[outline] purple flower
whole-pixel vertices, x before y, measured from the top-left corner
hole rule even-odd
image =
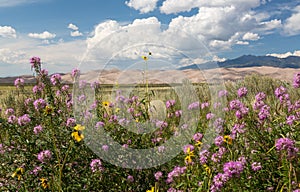
[[[107,152],[109,150],[109,146],[107,145],[103,145],[102,148],[103,151]]]
[[[80,74],[80,70],[76,68],[72,70],[71,75],[74,79],[75,78],[79,76]]]
[[[227,96],[228,94],[227,90],[220,90],[218,94],[219,97]]]
[[[207,102],[205,102],[201,104],[201,109],[203,109],[207,107],[209,107],[209,103]]]
[[[100,159],[93,159],[90,164],[91,171],[94,173],[94,172],[101,171],[99,172],[103,171],[103,169],[102,164]]]
[[[50,150],[43,150],[45,151],[41,151],[38,155],[37,157],[39,161],[43,163],[47,162],[51,159],[52,155]]]
[[[211,186],[210,190],[213,192],[220,191],[224,185],[228,180],[229,179],[228,175],[222,173],[218,173],[218,174],[214,176],[212,185]]]
[[[13,124],[17,122],[17,117],[13,115],[12,115],[8,117],[8,123]]]
[[[18,88],[25,86],[24,85],[24,79],[20,78],[17,78],[14,83],[14,85]]]
[[[61,79],[61,75],[59,74],[53,74],[50,79],[52,84],[54,85],[54,86],[59,84]]]
[[[104,127],[105,125],[105,123],[101,121],[100,121],[96,123],[95,128],[99,129],[100,127]]]
[[[188,106],[189,111],[190,110],[197,109],[199,109],[200,105],[200,103],[198,102],[194,102],[192,103]]]
[[[239,161],[228,161],[230,162],[226,162],[223,167],[224,174],[228,175],[229,178],[236,176],[240,176],[240,175],[243,171],[244,167],[242,163]]]
[[[181,117],[182,115],[182,110],[178,110],[176,111],[175,112],[175,116],[177,117]]]
[[[278,98],[279,98],[283,95],[286,94],[287,90],[285,87],[281,86],[277,88],[276,87],[274,94],[275,92],[275,96]]]
[[[166,103],[166,107],[167,109],[170,108],[175,105],[176,101],[174,100],[168,100]]]
[[[5,114],[9,116],[10,115],[14,115],[15,112],[13,108],[9,108],[5,110]]]
[[[68,118],[66,124],[66,126],[70,127],[74,127],[76,124],[76,120],[73,118]]]
[[[265,99],[266,98],[266,94],[262,92],[259,92],[255,97],[256,101],[261,101]]]
[[[199,159],[201,164],[203,165],[207,163],[209,155],[210,155],[210,152],[208,150],[204,150],[200,152],[199,155],[200,159]]]
[[[232,139],[236,139],[235,138],[238,132],[239,133],[241,134],[245,132],[244,127],[245,127],[245,123],[241,123],[243,124],[234,124],[234,125],[231,131],[231,135],[230,135]]]
[[[242,97],[247,95],[248,91],[246,87],[242,87],[240,88],[239,88],[237,92],[238,96],[238,97]]]
[[[168,123],[164,121],[157,121],[156,123],[156,127],[162,129],[167,127],[168,125]]]
[[[39,84],[34,86],[32,90],[34,92],[32,93],[38,94],[36,93],[41,93],[44,89],[45,85],[42,83]]]
[[[295,148],[295,141],[288,138],[280,138],[276,140],[275,145],[277,151],[286,151],[289,159],[290,159],[297,156],[297,154],[299,150],[296,146]]]
[[[261,101],[256,101],[253,105],[253,109],[255,110],[259,110],[265,105],[264,101],[260,100]]]
[[[132,175],[128,175],[127,177],[127,181],[132,183],[133,181],[134,183],[134,177]]]
[[[41,61],[42,60],[38,57],[33,57],[30,59],[31,67],[34,68],[40,69]]]
[[[27,125],[31,120],[28,114],[24,114],[24,115],[18,118],[18,124],[21,126]]]
[[[41,170],[42,172],[42,167],[38,166],[37,166],[29,173],[35,175],[36,177]]]
[[[299,72],[295,74],[293,80],[293,84],[294,88],[299,88],[300,86],[300,72]]]
[[[206,119],[209,120],[213,118],[214,118],[215,115],[212,113],[210,112],[206,114]]]
[[[194,146],[190,144],[186,145],[183,147],[184,154],[185,153],[186,154],[189,148],[190,152],[194,150]]]
[[[261,170],[262,167],[260,162],[253,162],[251,165],[251,167],[253,171],[257,171]]]
[[[35,125],[33,132],[34,130],[34,134],[38,135],[39,133],[43,131],[43,127],[40,125],[36,126]]]
[[[217,136],[214,141],[215,145],[219,147],[223,144],[224,141],[223,136]]]
[[[201,139],[202,141],[203,135],[204,134],[198,133],[197,133],[193,135],[193,140],[196,142],[200,141]]]
[[[159,171],[155,173],[154,176],[157,181],[162,177],[163,173],[160,171]]]
[[[244,105],[238,100],[234,100],[230,101],[229,105],[229,109],[232,110],[238,110]]]
[[[176,177],[178,177],[185,172],[187,168],[186,167],[182,167],[176,166],[168,175],[167,181],[165,182],[169,183],[173,182],[173,178]]]
[[[37,111],[41,109],[44,109],[45,108],[47,104],[45,100],[41,98],[36,100],[33,102],[33,104],[34,106]]]
[[[294,115],[290,115],[289,117],[288,115],[286,122],[288,125],[292,125],[293,124],[296,119],[297,121],[297,117]]]
[[[266,105],[262,106],[258,115],[259,119],[262,121],[264,121],[269,115],[270,117],[270,107]]]

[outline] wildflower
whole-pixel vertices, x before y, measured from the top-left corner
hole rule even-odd
[[[198,102],[194,102],[192,103],[188,106],[189,111],[190,110],[197,109],[199,109],[200,105],[200,103]]]
[[[40,178],[41,184],[41,185],[43,188],[44,189],[48,188],[49,186],[47,179],[43,178]]]
[[[20,78],[17,78],[14,83],[14,84],[17,88],[24,87],[24,79]]]
[[[215,145],[219,147],[223,144],[224,141],[223,136],[217,136],[214,141]]]
[[[17,118],[16,116],[12,115],[10,116],[9,116],[7,120],[8,122],[8,123],[12,124],[16,123],[18,119]]]
[[[46,106],[47,105],[45,100],[41,98],[36,100],[33,102],[33,104],[34,106],[37,111],[41,109],[44,109]]]
[[[178,177],[185,172],[187,168],[186,167],[182,167],[176,166],[168,175],[167,181],[165,182],[169,183],[173,182],[173,177]]]
[[[197,133],[193,135],[193,140],[196,142],[200,141],[201,139],[202,141],[203,135],[204,134],[198,133]]]
[[[107,152],[109,150],[109,146],[107,145],[103,145],[102,147],[102,151],[103,150]]]
[[[176,110],[175,113],[176,118],[177,117],[181,117],[182,115],[182,110]]]
[[[228,161],[230,162],[226,162],[223,167],[224,174],[225,174],[230,178],[236,176],[240,176],[240,175],[243,171],[244,168],[243,164],[239,161]]]
[[[37,166],[29,173],[34,175],[37,176],[38,174],[42,169],[42,167],[41,166]]]
[[[242,97],[247,95],[248,91],[246,87],[242,87],[240,88],[239,88],[237,92],[238,96],[238,97]]]
[[[104,107],[109,107],[110,106],[110,102],[106,101],[103,101],[102,104]]]
[[[218,94],[219,97],[227,96],[228,95],[228,91],[226,90],[220,90]]]
[[[44,110],[44,114],[47,115],[48,115],[52,114],[54,110],[52,106],[51,108],[51,106],[47,105]]]
[[[253,162],[251,165],[251,167],[253,171],[257,171],[261,169],[262,167],[260,162]]]
[[[75,126],[76,124],[76,120],[73,118],[68,118],[66,124],[66,126],[71,127]]]
[[[229,105],[229,109],[232,110],[238,110],[244,105],[240,102],[242,101],[237,100],[234,100],[230,101]]]
[[[85,127],[79,124],[77,124],[74,128],[74,130],[72,134],[70,135],[78,142],[80,142],[83,138],[84,140],[84,134],[83,136],[82,132],[85,128]]]
[[[95,128],[99,129],[100,127],[104,127],[105,125],[105,123],[101,121],[100,121],[96,123]]]
[[[276,140],[275,146],[277,151],[286,151],[289,159],[290,159],[297,156],[297,154],[299,150],[296,146],[295,148],[295,141],[288,138],[280,138]]]
[[[39,84],[34,86],[32,89],[33,93],[38,94],[36,93],[40,93],[44,90],[45,86],[43,83],[39,83]]]
[[[297,121],[297,117],[294,115],[290,115],[289,117],[288,115],[286,122],[288,125],[292,125],[293,124],[296,119]]]
[[[220,191],[225,184],[228,180],[229,179],[227,175],[223,173],[218,173],[218,174],[214,176],[213,181],[213,182],[210,189],[212,192],[219,191]]]
[[[31,67],[32,68],[40,70],[41,64],[41,59],[38,57],[33,57],[30,59]]]
[[[275,96],[278,98],[279,98],[286,93],[287,89],[285,87],[281,86],[277,88],[276,87],[274,94],[275,92]]]
[[[265,120],[269,115],[270,117],[270,107],[266,105],[264,105],[260,110],[259,114],[258,115],[258,116],[261,121]]]
[[[176,101],[174,100],[168,100],[166,103],[166,108],[170,108],[175,105]]]
[[[194,155],[194,151],[190,149],[192,148],[188,147],[186,150],[187,157],[186,155],[185,159],[185,163],[188,164],[192,164],[193,160],[192,162],[192,158]]]
[[[34,134],[37,135],[41,132],[43,131],[43,127],[40,125],[36,126],[35,125],[33,132],[34,130]]]
[[[19,181],[20,179],[21,181],[22,174],[24,174],[24,168],[20,167],[16,169],[15,172],[11,175],[13,178],[17,176]]]
[[[14,115],[15,112],[13,108],[9,108],[5,110],[5,114],[8,115]]]
[[[132,175],[128,175],[127,177],[127,181],[132,182],[130,183],[134,182],[134,177]]]
[[[265,99],[266,98],[266,94],[263,92],[259,92],[255,97],[256,101],[261,101]]]
[[[214,114],[210,112],[206,114],[206,119],[209,120],[214,118],[215,114]]]
[[[155,187],[151,187],[151,190],[147,190],[146,192],[156,192],[155,189]],[[157,191],[158,191],[158,190],[157,189]]]
[[[203,164],[203,166],[207,174],[210,175],[211,173],[211,169],[205,164]]]
[[[24,115],[18,118],[18,124],[21,126],[27,125],[30,121],[31,123],[31,120],[28,114],[24,114]]]
[[[73,78],[74,78],[80,75],[80,70],[76,68],[72,70],[71,75]]]
[[[232,144],[232,137],[231,139],[230,135],[226,135],[223,137],[223,141],[230,145]]]
[[[163,173],[160,171],[159,171],[154,174],[155,178],[157,181],[162,177]]]
[[[90,164],[90,167],[93,173],[98,171],[102,172],[100,171],[103,171],[102,163],[100,159],[93,159]]]
[[[59,74],[53,74],[50,79],[51,82],[54,86],[59,84],[61,79],[61,75]]]
[[[146,56],[142,56],[142,59],[146,61],[148,60],[148,57]]]
[[[190,144],[186,145],[185,145],[183,149],[184,153],[187,154],[189,152],[194,150],[194,146]]]
[[[300,86],[300,72],[299,72],[295,74],[293,80],[293,84],[294,88],[299,88]]]
[[[204,150],[199,153],[200,158],[199,161],[200,159],[200,164],[202,164],[202,165],[207,163],[208,159],[208,157],[210,154],[211,153],[207,150]]]
[[[43,150],[45,151],[41,151],[38,155],[37,157],[40,162],[44,163],[48,161],[52,158],[52,155],[50,150]]]
[[[265,105],[264,101],[260,100],[261,101],[255,101],[255,102],[252,107],[253,107],[254,110],[259,110]]]

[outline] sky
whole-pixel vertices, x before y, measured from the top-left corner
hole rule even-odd
[[[74,68],[78,68],[84,71],[111,68],[128,69],[137,67],[144,61],[140,58],[145,55],[149,56],[149,67],[166,69],[178,67],[195,63],[200,64],[209,61],[222,61],[249,54],[256,55],[270,55],[283,58],[291,55],[300,56],[300,0],[124,0],[105,1],[100,0],[0,0],[0,77],[24,75],[33,73],[30,69],[29,59],[35,55],[41,58],[43,68],[49,69],[49,73],[64,73],[69,72]]]

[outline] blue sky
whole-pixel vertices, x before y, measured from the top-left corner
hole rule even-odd
[[[237,57],[244,54],[265,55],[269,54],[279,57],[285,57],[291,55],[300,55],[300,0],[174,0],[120,0],[110,1],[88,0],[0,0],[0,76],[11,76],[25,74],[32,74],[28,62],[31,56],[41,56],[44,65],[51,73],[60,72],[69,72],[76,67],[80,67],[84,70],[99,69],[109,65],[120,68],[129,68],[135,63],[139,62],[140,56],[145,54],[149,51],[153,52],[153,59],[160,63],[168,62],[170,66],[174,67],[196,63],[201,63],[211,60],[220,61]],[[162,67],[157,64],[158,68]]]

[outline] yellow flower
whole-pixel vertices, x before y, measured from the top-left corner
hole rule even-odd
[[[115,113],[119,113],[120,112],[120,108],[116,108],[115,111]]]
[[[146,192],[158,192],[158,189],[155,190],[155,187],[151,187],[151,190],[147,190]]]
[[[148,57],[146,56],[142,56],[143,60],[147,61],[148,59]]]
[[[53,108],[52,107],[47,105],[45,108],[44,113],[45,114],[47,115],[52,114],[53,110]]]
[[[79,124],[77,124],[74,128],[74,130],[79,131],[81,131],[85,129],[85,127]]]
[[[198,142],[194,145],[197,146],[201,146],[202,144],[202,142],[200,141],[196,141]]]
[[[111,103],[107,101],[103,101],[102,104],[104,107],[108,107],[110,104]]]
[[[211,169],[205,164],[203,166],[205,170],[208,175],[211,173]]]
[[[41,186],[45,189],[49,187],[47,180],[48,179],[42,178],[40,178],[41,184]]]
[[[21,180],[22,175],[24,172],[24,168],[20,167],[19,168],[18,167],[12,175],[13,178],[17,176],[19,181],[20,180]]]
[[[194,151],[191,151],[189,147],[187,149],[187,153],[186,151],[187,155],[185,158],[185,162],[188,164],[190,164],[194,161],[192,161],[192,157],[194,156]]]
[[[84,136],[82,132],[83,129],[84,131],[85,127],[79,124],[77,124],[74,128],[75,131],[71,134],[72,137],[78,142],[80,142],[83,138],[84,140]]]
[[[232,137],[231,139],[230,135],[226,135],[223,137],[223,141],[231,145],[232,143]]]

